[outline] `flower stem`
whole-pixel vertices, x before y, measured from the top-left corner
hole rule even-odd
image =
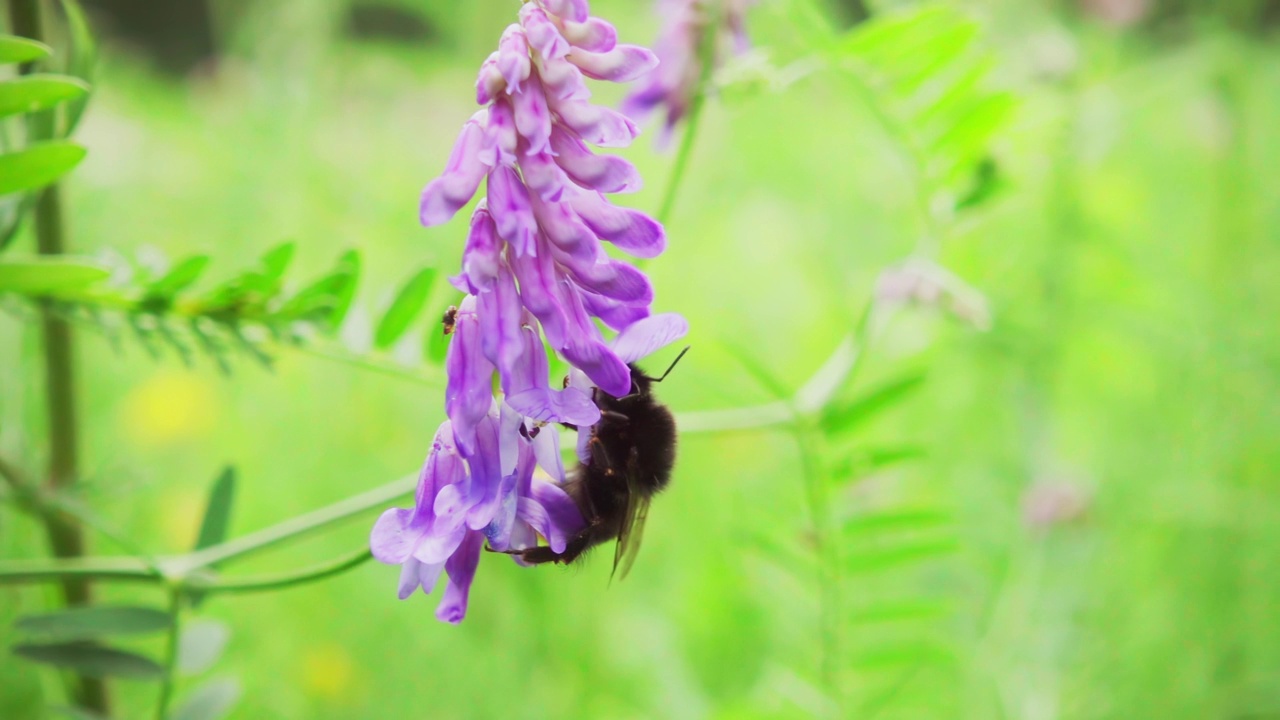
[[[372,509],[385,507],[389,502],[413,493],[417,477],[409,476],[331,505],[245,536],[186,555],[155,558],[155,568],[137,557],[111,557],[0,561],[0,584],[37,582],[72,578],[80,580],[95,579],[115,581],[172,582],[204,591],[217,592],[222,581],[201,579],[199,573],[216,564],[228,562],[332,525]],[[344,566],[341,560],[294,574],[299,582],[311,579],[309,574],[329,568],[328,576],[357,565],[352,555],[344,558],[351,563]],[[253,590],[234,586],[242,585],[277,583],[291,576],[269,576],[242,581],[234,580],[225,583],[228,592]]]
[[[417,482],[417,476],[408,476],[388,484],[338,502],[324,508],[291,519],[257,532],[184,556],[168,567],[188,570],[201,569],[249,555],[345,520],[372,509],[385,507],[387,503],[413,492]]]
[[[184,593],[182,586],[174,585],[169,588],[169,612],[171,621],[165,656],[165,663],[155,715],[155,720],[165,720],[174,688],[181,631],[181,607]]]
[[[818,558],[816,569],[819,598],[819,672],[824,692],[835,705],[838,717],[843,717],[843,691],[840,676],[840,666],[842,655],[842,636],[841,557],[839,545],[833,538],[832,517],[828,479],[825,471],[820,430],[810,422],[801,421],[794,428],[799,451],[806,492],[806,498],[812,525],[813,540]]]
[[[681,183],[686,172],[695,142],[711,78],[714,70],[716,50],[721,13],[720,2],[711,2],[705,28],[699,44],[699,76],[685,122],[685,129],[657,217],[658,221],[665,226],[670,220]]]
[[[74,347],[70,326],[46,305],[40,309],[48,425],[49,459],[47,486],[55,492],[75,484],[78,473],[78,426],[76,393],[74,379]],[[57,255],[64,252],[65,242],[60,189],[56,183],[39,192],[34,211],[34,226],[38,252],[42,255]],[[60,513],[49,513],[44,518],[45,529],[54,555],[60,558],[75,558],[85,555],[85,540],[80,527]],[[13,33],[37,41],[45,40],[39,0],[13,0],[9,4],[10,27]],[[103,715],[109,714],[109,699],[104,681],[81,675],[76,700],[78,705]],[[91,589],[85,577],[64,577],[62,581],[62,592],[66,603],[72,607],[91,603]],[[53,133],[53,114],[46,112],[30,116],[28,139],[34,141],[49,139]],[[36,70],[34,63],[25,63],[18,69],[21,74],[30,74]]]
[[[248,593],[283,589],[301,585],[335,576],[361,565],[374,557],[367,546],[332,560],[311,566],[305,569],[289,573],[267,574],[229,580],[216,580],[207,582],[194,578],[188,583],[189,587],[197,589],[203,594],[218,593]]]

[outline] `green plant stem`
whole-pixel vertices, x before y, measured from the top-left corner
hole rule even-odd
[[[837,61],[832,64],[844,70],[844,75],[850,79],[855,93],[872,114],[876,121],[904,155],[902,164],[910,184],[921,235],[916,242],[916,253],[934,257],[940,249],[943,233],[932,206],[933,199],[929,189],[928,165],[926,156],[904,126],[881,102],[871,83],[866,80],[860,67],[849,61],[841,62]]]
[[[203,579],[199,574],[215,564],[228,562],[324,528],[370,510],[382,507],[413,492],[417,481],[416,476],[408,476],[362,494],[245,536],[186,555],[155,558],[155,565],[164,571],[158,571],[137,557],[110,557],[45,560],[20,560],[0,561],[0,584],[38,582],[68,578],[124,581],[188,583],[193,588],[215,592],[220,581]],[[281,575],[244,581],[227,580],[227,586],[248,583],[279,582]],[[306,575],[309,571],[294,573],[300,577]]]
[[[836,705],[836,717],[845,717],[843,685],[840,676],[840,666],[842,655],[842,635],[841,558],[839,544],[833,541],[832,519],[829,485],[824,469],[821,430],[810,422],[802,421],[794,427],[804,481],[806,501],[811,519],[813,543],[818,557],[816,576],[819,592],[819,674],[825,694]]]
[[[177,585],[169,587],[169,611],[171,619],[170,627],[166,645],[164,671],[159,691],[156,707],[155,720],[165,720],[174,688],[181,633],[181,625],[182,603],[184,595],[183,588]]]
[[[699,77],[685,120],[685,128],[657,217],[658,221],[664,226],[670,221],[680,187],[690,161],[714,68],[721,13],[720,2],[713,2],[708,12],[707,22],[699,44]]]
[[[41,308],[41,327],[48,420],[49,464],[46,483],[51,491],[59,491],[74,484],[78,474],[78,424],[74,368],[74,347],[70,326],[46,304]],[[38,252],[42,255],[57,255],[64,252],[65,242],[60,187],[54,183],[40,193],[34,209],[34,226]],[[80,526],[59,512],[45,515],[45,530],[54,555],[60,558],[76,558],[85,555],[85,539]],[[12,33],[38,41],[45,40],[39,0],[11,0],[9,8]],[[105,684],[101,679],[80,676],[76,701],[80,706],[108,716],[110,704]],[[91,587],[85,577],[64,577],[62,581],[62,592],[67,605],[88,605],[91,601]],[[38,141],[51,137],[54,125],[53,113],[39,113],[29,120],[29,139]],[[29,62],[19,69],[22,74],[34,73],[35,65]]]
[[[416,489],[417,475],[411,475],[361,494],[338,502],[316,511],[299,516],[262,530],[182,557],[175,562],[167,564],[170,570],[188,571],[206,568],[258,552],[283,542],[289,541],[376,508],[384,507],[395,499],[411,494]]]
[[[210,582],[201,581],[197,576],[186,585],[203,593],[248,593],[284,589],[317,581],[338,575],[363,564],[373,557],[369,547],[362,547],[357,550],[326,562],[310,566],[302,570],[286,573],[265,574]]]

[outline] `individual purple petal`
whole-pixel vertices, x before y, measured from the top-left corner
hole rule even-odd
[[[584,74],[591,78],[615,82],[629,82],[643,76],[658,66],[658,58],[648,49],[635,45],[621,44],[606,52],[598,53],[576,48],[568,56],[568,60],[581,69]]]
[[[497,231],[487,207],[487,200],[481,200],[471,218],[470,230],[463,253],[462,266],[463,275],[467,284],[465,291],[473,295],[490,290],[497,276],[501,260],[501,243],[497,235]]]
[[[508,540],[508,548],[512,550],[521,550],[531,548],[537,545],[537,533],[526,521],[520,520],[518,516]],[[511,556],[520,566],[531,567],[532,563],[525,562],[517,555]]]
[[[546,538],[552,551],[558,553],[563,552],[568,539],[584,527],[585,523],[577,507],[569,496],[558,486],[535,478],[532,483],[531,493],[521,496],[517,512],[519,518],[526,522]]]
[[[553,14],[563,19],[578,22],[584,22],[588,19],[589,13],[588,0],[542,0],[542,4]]]
[[[671,343],[687,335],[689,328],[687,320],[677,313],[663,313],[637,321],[621,332],[611,343],[614,353],[623,361],[629,363],[635,362],[653,353]]]
[[[529,78],[531,67],[529,56],[529,45],[523,29],[519,24],[511,24],[505,30],[499,42],[497,66],[506,84],[506,90],[509,95],[522,91],[524,82]]]
[[[476,100],[478,105],[488,105],[505,87],[505,81],[498,67],[499,52],[494,50],[483,63],[479,72],[476,84]]]
[[[491,547],[500,551],[508,549],[512,532],[517,519],[518,498],[521,493],[517,492],[518,488],[527,485],[533,474],[536,465],[532,449],[529,443],[518,436],[513,428],[512,433],[517,440],[515,446],[518,451],[518,457],[511,472],[504,476],[498,509],[489,525],[485,528],[484,533]]]
[[[588,393],[575,389],[553,390],[550,386],[548,375],[548,364],[545,352],[536,331],[527,327],[523,329],[524,337],[524,351],[510,375],[503,377],[507,403],[524,416],[537,421],[593,425],[599,421],[600,412]]]
[[[481,162],[490,168],[506,165],[510,166],[516,164],[516,153],[518,142],[518,135],[510,99],[501,96],[490,105],[483,146],[478,156]]]
[[[455,144],[443,174],[429,183],[423,190],[420,203],[420,221],[425,226],[435,226],[448,221],[474,196],[484,175],[488,170],[478,157],[484,141],[483,125],[485,114],[481,111],[471,118],[464,126]]]
[[[563,202],[548,203],[535,200],[532,204],[534,215],[545,239],[555,248],[582,261],[594,261],[601,253],[599,240],[593,231],[582,221],[567,203]]]
[[[469,475],[463,483],[443,487],[435,497],[432,510],[436,517],[461,517],[469,506],[467,495],[470,491],[471,483]]]
[[[605,193],[620,193],[633,192],[641,189],[643,183],[637,170],[631,163],[620,157],[611,155],[595,155],[587,145],[569,131],[557,125],[552,128],[550,146],[556,157],[555,161],[573,181],[584,188]]]
[[[599,319],[612,329],[621,331],[633,323],[650,315],[649,303],[624,303],[582,289],[581,295],[585,308],[589,314]]]
[[[476,432],[477,441],[475,454],[465,455],[471,472],[470,485],[465,497],[465,523],[470,530],[481,530],[491,522],[498,508],[503,481],[498,436],[498,421],[492,416],[487,416],[477,425]]]
[[[587,88],[580,70],[565,59],[538,59],[538,71],[547,96],[549,101],[573,100],[585,100],[591,97],[591,93]]]
[[[571,328],[565,346],[559,349],[565,359],[585,373],[598,388],[615,397],[625,396],[631,389],[630,369],[604,344],[599,331],[593,323],[584,308],[575,288],[570,288],[560,293],[560,300],[567,312]]]
[[[532,440],[532,444],[537,463],[546,473],[559,483],[563,483],[565,479],[565,472],[560,451],[559,433],[552,428],[537,434]]]
[[[660,223],[640,211],[614,206],[598,193],[594,192],[572,193],[566,200],[584,223],[602,239],[611,242],[619,249],[635,257],[652,258],[662,253],[666,245],[665,231]]]
[[[453,434],[460,450],[466,455],[473,453],[475,446],[475,427],[488,413],[492,400],[492,375],[495,368],[484,356],[481,347],[479,321],[476,315],[476,299],[469,295],[462,303],[455,319],[455,327],[446,358],[447,382],[445,396],[446,412],[452,423]]]
[[[568,326],[567,315],[559,300],[558,287],[560,280],[545,237],[540,237],[538,241],[539,250],[536,255],[528,254],[508,259],[518,281],[521,299],[526,308],[538,319],[547,338],[554,348],[564,345]]]
[[[528,84],[518,93],[512,97],[515,121],[518,132],[527,140],[530,154],[548,151],[550,147],[549,141],[552,125],[552,118],[547,99],[540,83],[534,82]]]
[[[599,410],[592,401],[590,396],[575,389],[555,390],[543,388],[532,388],[509,395],[505,400],[528,418],[545,422],[561,422],[576,425],[592,425],[598,422],[600,417]]]
[[[537,223],[532,213],[528,191],[514,170],[505,166],[494,169],[489,175],[488,191],[487,198],[490,212],[494,220],[499,236],[511,245],[517,256],[533,252],[537,230]]]
[[[517,465],[523,440],[519,432],[520,427],[524,424],[524,418],[505,402],[500,404],[499,427],[499,443],[500,471],[504,477],[514,473]]]
[[[578,285],[590,291],[621,302],[630,303],[650,303],[654,297],[652,287],[643,272],[628,263],[611,259],[601,251],[596,258],[586,261],[559,251],[553,248],[553,256]]]
[[[543,10],[534,3],[527,3],[521,8],[520,15],[521,23],[525,30],[529,43],[542,57],[552,59],[564,57],[570,50],[569,42],[565,39]]]
[[[477,314],[480,323],[481,347],[485,358],[496,367],[502,377],[508,376],[523,351],[523,341],[521,326],[525,313],[513,278],[505,263],[501,263],[491,291],[481,293],[477,300]]]
[[[585,141],[600,147],[627,147],[639,133],[637,126],[627,117],[615,111],[580,100],[558,100],[553,102],[553,107],[563,124],[572,129]]]
[[[438,515],[429,532],[422,536],[414,549],[413,558],[425,564],[436,564],[444,562],[448,557],[454,553],[462,540],[465,531],[459,518],[456,514]]]
[[[521,170],[523,178],[527,186],[537,198],[545,202],[558,202],[563,194],[566,183],[566,175],[549,151],[526,154],[521,163]]]
[[[415,559],[411,558],[403,563],[398,588],[398,598],[404,600],[411,596],[420,587],[425,594],[431,593],[446,563],[428,564],[422,563]]]
[[[410,523],[416,513],[411,509],[392,508],[385,511],[375,523],[370,536],[370,549],[374,558],[385,564],[401,564],[410,558],[422,532],[421,528],[412,528]]]
[[[585,464],[590,462],[590,441],[593,434],[593,427],[579,425],[576,435],[576,444],[575,451],[579,461]],[[575,367],[570,367],[566,382],[566,389],[574,389],[587,394],[592,394],[595,387],[585,373]]]
[[[445,567],[449,580],[441,602],[436,611],[436,616],[439,620],[453,624],[458,624],[464,619],[467,612],[469,593],[479,561],[484,539],[482,533],[473,531],[467,533],[463,542],[454,555],[446,562]]]
[[[608,52],[616,46],[617,32],[613,25],[600,18],[590,17],[584,22],[564,21],[564,28],[563,37],[576,48],[599,53]]]

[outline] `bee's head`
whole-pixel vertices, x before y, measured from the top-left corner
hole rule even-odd
[[[631,394],[646,397],[650,396],[652,384],[657,380],[646,375],[634,362],[628,365],[631,371],[632,389]]]
[[[631,371],[632,385],[632,394],[647,397],[651,395],[651,384],[662,382],[670,373],[688,351],[690,347],[686,346],[672,362],[660,377],[652,377],[648,375],[634,363],[627,364]]]

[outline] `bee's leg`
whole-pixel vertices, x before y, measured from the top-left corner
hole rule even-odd
[[[485,546],[491,552],[518,556],[524,562],[535,565],[553,562],[564,564],[568,564],[574,561],[590,546],[595,529],[593,525],[589,525],[567,541],[564,552],[558,553],[554,552],[549,546],[544,545],[518,550],[499,551]]]
[[[593,436],[589,441],[588,445],[594,464],[594,458],[599,457],[603,462],[604,471],[605,475],[610,476],[615,475],[614,465],[603,443],[598,436]]]
[[[606,410],[601,412],[602,418],[606,418],[624,424],[629,424],[630,418],[626,415],[616,411]]]

